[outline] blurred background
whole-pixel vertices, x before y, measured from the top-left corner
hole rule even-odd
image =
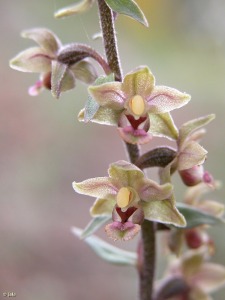
[[[15,292],[18,300],[88,300],[137,299],[138,282],[135,269],[112,266],[102,261],[90,250],[86,244],[73,236],[70,231],[71,226],[84,227],[90,220],[89,209],[94,199],[75,194],[71,186],[72,181],[78,181],[97,176],[106,176],[109,163],[126,158],[123,145],[115,128],[91,124],[84,125],[75,118],[87,99],[86,87],[78,81],[76,90],[63,94],[59,101],[54,99],[47,90],[39,96],[33,98],[27,95],[27,88],[36,82],[38,75],[17,72],[8,68],[8,61],[20,51],[35,44],[31,41],[20,38],[20,31],[34,27],[46,27],[54,31],[64,43],[75,42],[87,43],[102,52],[101,40],[93,41],[92,36],[99,31],[96,4],[85,14],[61,20],[54,20],[53,12],[60,8],[74,2],[69,0],[52,0],[46,1],[24,0],[16,1],[9,0],[0,2],[1,18],[1,57],[0,64],[1,88],[0,167],[0,189],[1,193],[0,208],[0,300],[3,292]],[[145,13],[150,25],[148,29],[126,17],[120,16],[116,24],[118,43],[124,74],[139,65],[148,65],[156,77],[157,84],[170,86],[193,95],[189,105],[173,113],[175,121],[178,126],[189,119],[216,112],[216,120],[207,127],[208,133],[202,143],[209,153],[205,167],[218,179],[224,182],[225,146],[224,134],[225,124],[225,2],[221,0],[167,0],[149,1],[139,0],[138,3]],[[216,245],[217,252],[212,260],[225,265],[225,231],[222,226],[211,229]],[[116,243],[119,247],[135,251],[138,238],[128,243]],[[224,202],[224,186],[212,194],[210,198]],[[177,192],[178,200],[182,200],[183,186],[179,178],[175,178],[175,183],[179,186]],[[155,139],[144,148],[150,149],[159,144],[166,144],[164,140]],[[214,300],[224,300],[225,289],[215,293]],[[164,254],[161,249],[157,257],[160,261]],[[105,239],[104,230],[99,230],[98,234]],[[159,266],[158,273],[164,268]]]

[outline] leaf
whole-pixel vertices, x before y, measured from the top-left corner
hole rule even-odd
[[[136,266],[137,261],[137,257],[136,253],[131,252],[120,249],[107,243],[101,239],[93,235],[86,238],[85,241],[94,251],[99,257],[108,262],[114,264],[119,265],[123,265]],[[76,227],[72,227],[71,230],[74,235],[80,238],[82,237],[82,230]]]
[[[100,106],[90,94],[89,96],[85,106],[84,117],[84,122],[89,122],[94,116],[99,109]],[[107,76],[101,76],[95,80],[94,86],[95,85],[99,85],[107,82],[111,82],[115,80],[114,74],[112,73]]]
[[[83,239],[85,239],[91,235],[96,231],[103,225],[112,218],[110,217],[112,216],[99,216],[94,218],[88,223],[88,224],[83,231],[81,237]]]
[[[186,220],[187,224],[186,228],[191,228],[206,224],[210,225],[214,225],[223,223],[224,225],[225,221],[222,218],[216,217],[205,212],[195,208],[189,205],[182,203],[178,203],[180,202],[176,203],[176,206],[180,212],[181,213],[182,213]]]
[[[188,136],[194,131],[206,125],[210,122],[215,118],[215,115],[213,114],[211,114],[206,116],[191,120],[187,122],[182,125],[179,131],[179,144],[181,145]]]
[[[145,17],[143,13],[137,4],[132,0],[105,0],[105,1],[110,8],[114,11],[120,14],[126,15],[141,23],[147,27],[148,27],[148,22]]]

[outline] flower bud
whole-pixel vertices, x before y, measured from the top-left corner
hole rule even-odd
[[[192,168],[179,171],[181,177],[183,182],[188,186],[194,186],[203,181],[204,170],[202,165],[196,165],[192,167]]]

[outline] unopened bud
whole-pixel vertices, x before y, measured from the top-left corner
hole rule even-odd
[[[196,165],[189,169],[179,171],[179,172],[184,183],[185,184],[188,186],[194,186],[203,181],[204,170],[202,165]]]

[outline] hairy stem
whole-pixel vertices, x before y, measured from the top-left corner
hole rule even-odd
[[[155,259],[155,232],[154,223],[149,221],[144,221],[142,227],[142,233],[141,250],[139,254],[139,261],[143,262],[139,265],[140,291],[140,300],[152,300],[152,288],[154,279]],[[104,0],[98,0],[99,13],[102,32],[103,36],[104,46],[108,64],[110,68],[115,75],[116,81],[122,81],[122,73],[120,65],[115,32],[114,25],[114,21],[113,14],[111,10],[106,4]],[[126,142],[126,147],[130,161],[133,163],[140,157],[138,145],[133,145]]]
[[[98,0],[100,23],[102,31],[105,51],[108,63],[110,67],[110,68],[115,75],[116,80],[121,81],[122,81],[122,73],[120,65],[119,55],[118,54],[117,43],[114,25],[114,19],[113,14],[111,10],[106,4],[104,0]]]

